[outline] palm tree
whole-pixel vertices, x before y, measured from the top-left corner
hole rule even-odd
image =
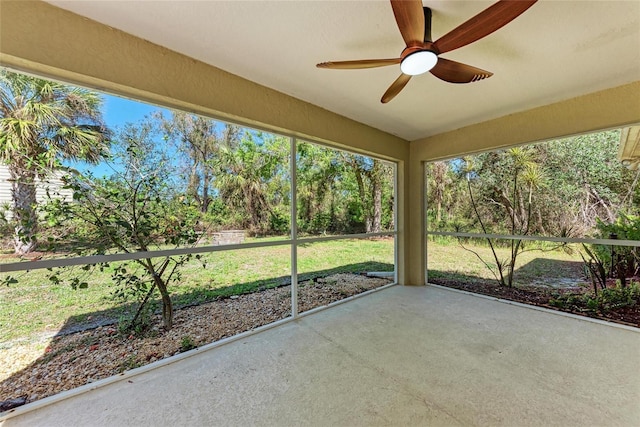
[[[234,212],[243,213],[241,226],[248,229],[253,234],[261,234],[269,231],[269,220],[273,212],[273,201],[270,193],[269,184],[276,180],[281,168],[286,168],[288,141],[284,138],[267,138],[263,141],[258,142],[254,140],[251,134],[246,132],[235,146],[226,143],[219,148],[218,155],[216,182],[220,197]],[[264,136],[259,135],[260,139]]]
[[[61,160],[80,160],[95,163],[106,155],[108,147],[108,131],[102,123],[100,109],[102,101],[100,95],[94,92],[0,69],[0,162],[7,164],[12,184],[12,210],[14,226],[14,246],[16,254],[24,254],[34,250],[37,243],[36,235],[38,228],[37,219],[36,180],[44,177],[61,164]]]

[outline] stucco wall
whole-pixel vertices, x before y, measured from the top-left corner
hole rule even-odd
[[[407,141],[236,76],[214,67],[40,1],[13,1],[1,0],[0,5],[0,65],[157,104],[312,140],[396,161],[400,180],[397,197],[398,204],[399,258],[403,260],[407,241],[405,232],[408,215],[405,196],[408,185],[405,179],[410,145]],[[405,263],[399,262],[399,282],[404,283]]]
[[[522,112],[410,143],[401,139],[233,75],[208,65],[39,1],[14,1],[0,0],[0,64],[170,107],[178,108],[347,148],[397,161],[400,184],[398,191],[399,217],[399,283],[419,285],[424,283],[425,253],[423,221],[424,216],[422,163],[426,161],[495,148],[537,141],[640,122],[640,82]]]
[[[392,159],[408,159],[408,142],[399,138],[265,87],[117,30],[39,1],[11,1],[1,0],[0,5],[0,59],[2,64],[109,91],[164,105],[195,111],[303,137],[311,137],[319,140],[376,154]]]

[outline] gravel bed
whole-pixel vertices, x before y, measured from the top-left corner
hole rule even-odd
[[[174,315],[174,327],[169,331],[164,331],[157,325],[143,337],[120,335],[115,326],[103,326],[93,329],[53,338],[48,342],[18,344],[0,349],[0,402],[21,398],[27,403],[138,367],[174,355],[191,348],[200,346],[286,318],[290,315],[290,286],[238,296],[177,310]],[[301,283],[298,291],[299,309],[303,312],[369,290],[391,283],[390,280],[353,274],[338,274]],[[153,322],[160,326],[161,322],[158,316]]]

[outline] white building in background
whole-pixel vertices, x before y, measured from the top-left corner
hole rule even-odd
[[[38,203],[44,203],[47,198],[47,188],[51,197],[61,197],[67,200],[72,200],[73,195],[73,191],[69,189],[63,189],[63,183],[61,179],[63,172],[57,171],[45,179],[38,180],[36,190],[36,198]],[[10,174],[7,166],[0,163],[0,214],[4,215],[5,219],[10,219],[11,215],[12,195],[11,193],[12,185],[10,181]]]

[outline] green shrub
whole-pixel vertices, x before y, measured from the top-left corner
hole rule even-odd
[[[631,307],[640,304],[640,282],[633,282],[628,286],[624,287],[619,284],[613,288],[606,288],[597,294],[578,295],[574,294],[557,295],[556,297],[549,300],[549,305],[557,308],[582,311],[586,310],[595,313],[600,312],[605,313],[618,308],[627,307]]]
[[[197,346],[195,342],[189,335],[186,335],[181,338],[180,352],[184,352],[197,348]]]
[[[624,288],[628,278],[632,277],[640,272],[640,248],[627,246],[591,245],[593,256],[605,269],[606,276],[618,278]],[[620,214],[615,222],[610,223],[599,220],[597,222],[597,233],[596,238],[605,239],[614,237],[621,240],[640,240],[640,216]]]

